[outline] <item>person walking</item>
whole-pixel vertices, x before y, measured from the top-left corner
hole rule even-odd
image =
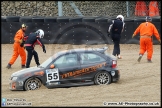
[[[132,38],[138,34],[140,31],[140,46],[139,57],[137,61],[140,62],[141,59],[145,52],[147,51],[147,60],[149,63],[153,63],[152,62],[151,58],[152,60],[153,48],[153,38],[152,34],[153,35],[156,37],[160,44],[161,44],[161,40],[158,32],[154,24],[151,23],[152,19],[151,17],[147,16],[146,17],[146,22],[141,23],[134,32],[132,36]]]
[[[117,56],[118,59],[121,59],[122,58],[120,54],[120,47],[119,43],[120,45],[121,33],[123,32],[124,28],[124,23],[125,25],[124,21],[124,17],[122,15],[118,15],[115,20],[112,20],[112,22],[109,27],[108,31],[108,35],[112,34],[111,35],[111,37],[113,41],[114,45],[114,47],[112,55]]]
[[[25,68],[26,58],[26,53],[24,47],[20,45],[22,44],[25,33],[25,32],[27,29],[27,28],[26,24],[22,24],[20,29],[16,32],[14,39],[13,49],[13,53],[11,58],[6,68],[10,69],[11,68],[11,64],[12,66],[20,54],[21,60],[21,67],[24,68]]]
[[[36,42],[43,48],[43,52],[46,53],[46,50],[44,45],[41,39],[42,38],[44,37],[44,31],[41,29],[37,30],[36,32],[32,33],[31,32],[28,36],[27,35],[24,39],[25,44],[24,45],[27,52],[27,57],[26,68],[29,68],[30,67],[30,63],[33,55],[34,55],[34,58],[37,65],[38,67],[40,65],[39,60],[38,54],[34,49]]]

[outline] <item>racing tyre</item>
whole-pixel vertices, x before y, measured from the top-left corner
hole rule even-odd
[[[108,22],[108,18],[97,18],[96,17],[95,22]]]
[[[2,16],[1,17],[1,22],[6,22],[6,17]]]
[[[146,21],[146,17],[135,17],[134,20],[134,22],[145,22]]]
[[[44,17],[33,17],[32,20],[32,22],[44,22]]]
[[[96,74],[94,81],[96,85],[106,85],[111,83],[111,75],[107,72],[100,72]]]
[[[69,22],[82,22],[82,17],[77,17],[79,18],[69,18]]]
[[[32,22],[32,17],[30,16],[22,16],[21,18],[20,16],[19,22],[26,22],[24,23]]]
[[[82,22],[95,22],[95,18],[97,17],[83,17]]]
[[[46,18],[45,16],[44,21],[44,22],[48,22],[46,23],[51,22],[56,23],[57,22],[57,18],[55,17],[48,17]]]
[[[65,17],[67,16],[63,17],[57,17],[57,22],[61,22],[59,23],[64,22],[69,22],[69,17]]]
[[[124,22],[134,22],[134,18],[132,17],[128,18],[126,18],[125,17]]]
[[[41,81],[37,78],[30,78],[25,82],[24,87],[25,92],[26,91],[31,90],[35,90],[40,88],[42,84]]]

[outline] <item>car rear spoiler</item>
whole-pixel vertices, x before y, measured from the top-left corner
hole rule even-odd
[[[98,48],[92,49],[96,51],[97,51],[101,53],[103,53],[109,48],[107,47],[101,47],[103,48]]]

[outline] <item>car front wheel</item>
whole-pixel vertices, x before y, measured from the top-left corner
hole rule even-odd
[[[24,89],[25,91],[30,90],[35,90],[40,88],[42,84],[40,80],[37,78],[29,78],[25,83],[24,85]]]
[[[111,83],[111,75],[107,72],[100,72],[96,74],[94,81],[96,85],[106,85]]]

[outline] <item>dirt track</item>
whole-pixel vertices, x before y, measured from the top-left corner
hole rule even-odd
[[[42,85],[41,89],[33,91],[9,91],[9,78],[12,73],[21,69],[20,66],[20,56],[16,61],[12,67],[12,69],[7,69],[6,66],[12,54],[12,45],[2,45],[1,48],[2,53],[1,58],[1,71],[2,75],[1,82],[2,80],[1,87],[2,93],[1,97],[11,99],[17,98],[19,99],[21,98],[26,99],[27,104],[28,103],[32,102],[32,106],[103,106],[103,102],[122,102],[126,104],[125,102],[147,102],[156,104],[157,101],[159,105],[154,106],[161,106],[161,85],[160,81],[161,77],[161,51],[160,45],[154,45],[154,51],[152,59],[153,63],[147,63],[146,57],[147,51],[141,60],[141,64],[137,62],[139,47],[139,45],[128,44],[121,45],[121,54],[123,59],[118,60],[118,66],[121,75],[121,79],[117,83],[113,83],[109,85],[99,86],[94,85],[92,86],[73,87],[69,88],[64,88],[48,89]],[[59,45],[56,46],[52,45],[46,45],[47,52],[46,55],[38,45],[35,49],[36,49],[39,55],[41,63],[54,53],[53,49],[56,51],[64,49],[68,46],[62,44],[59,50]],[[109,49],[108,52],[112,53],[113,46],[108,44]],[[32,59],[31,66],[35,66],[34,59]],[[86,46],[82,45],[81,48]],[[78,47],[77,45],[72,48]],[[104,46],[103,44],[98,46]]]

